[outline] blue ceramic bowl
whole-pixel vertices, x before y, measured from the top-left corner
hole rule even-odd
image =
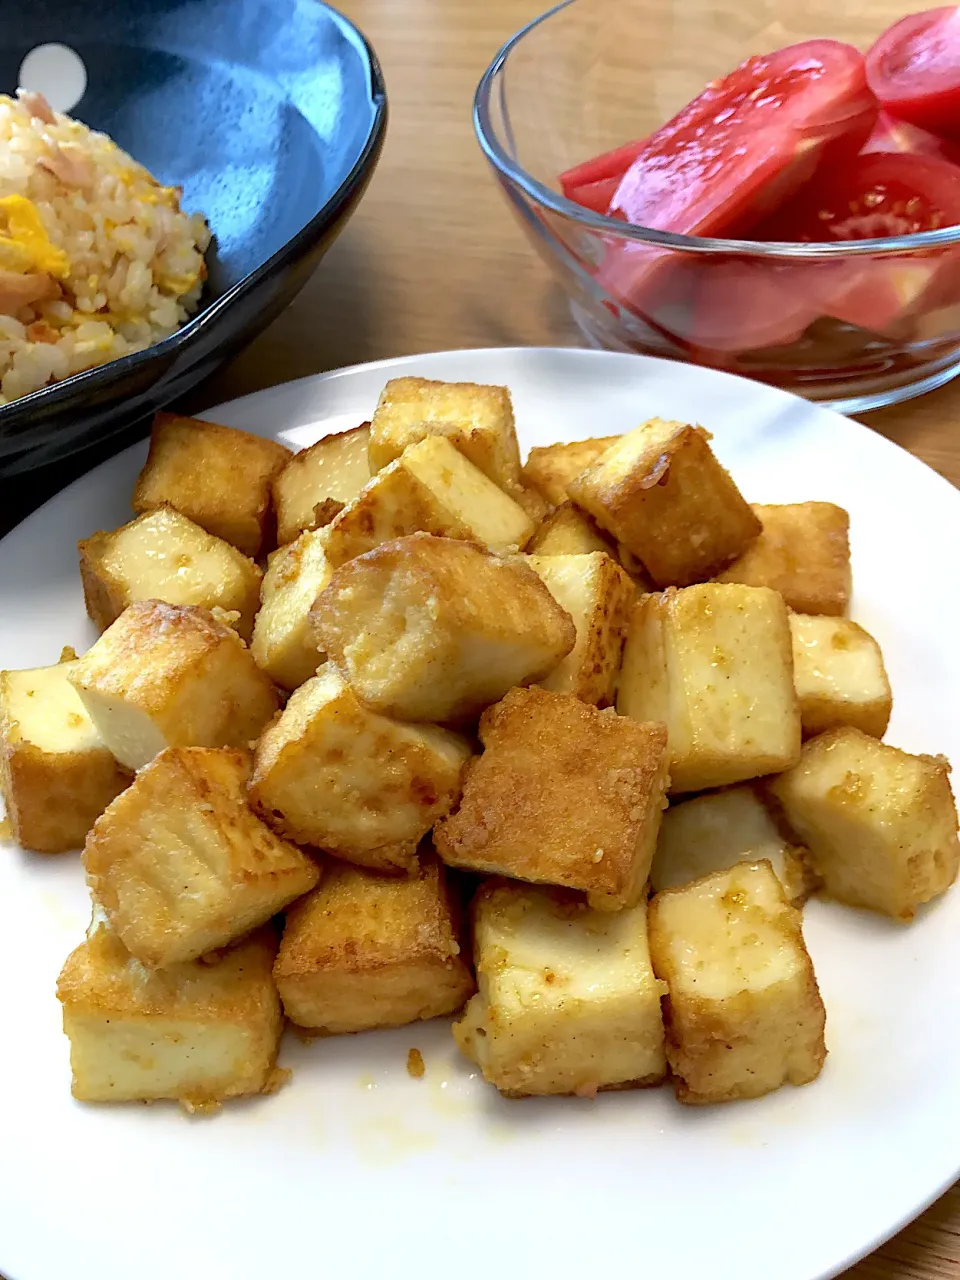
[[[299,292],[359,200],[377,162],[386,126],[386,95],[377,59],[362,35],[343,16],[317,0],[92,0],[30,0],[29,4],[5,6],[0,15],[0,93],[15,91],[25,57],[42,45],[63,44],[78,54],[86,71],[86,89],[70,113],[94,129],[105,131],[164,183],[184,187],[183,207],[206,213],[215,238],[207,257],[209,276],[199,311],[180,331],[150,348],[74,376],[0,408],[0,477],[23,472],[116,434],[191,388],[264,328]]]

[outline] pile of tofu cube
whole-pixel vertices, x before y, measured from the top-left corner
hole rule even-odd
[[[206,422],[158,414],[128,524],[79,543],[86,609],[101,635],[83,656],[0,676],[0,783],[15,838],[27,849],[58,855],[80,847],[94,910],[88,935],[66,960],[58,985],[77,1098],[90,1101],[175,1099],[191,1109],[278,1087],[277,1054],[285,1019],[309,1035],[350,1033],[452,1014],[458,1047],[504,1095],[577,1094],[671,1081],[681,1102],[700,1104],[752,1097],[816,1078],[825,1059],[824,1013],[799,910],[813,891],[905,921],[955,881],[960,853],[948,762],[883,743],[892,697],[877,641],[846,616],[851,590],[847,513],[830,503],[748,506],[699,427],[655,418],[625,435],[534,448],[522,467],[508,390],[403,377],[387,383],[371,422],[293,454],[277,442]]]

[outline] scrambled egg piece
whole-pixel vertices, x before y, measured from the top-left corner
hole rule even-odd
[[[10,195],[0,199],[0,217],[6,224],[6,234],[0,234],[0,268],[22,273],[33,271],[45,273],[61,279],[68,275],[70,266],[67,254],[51,242],[34,203],[23,195]]]

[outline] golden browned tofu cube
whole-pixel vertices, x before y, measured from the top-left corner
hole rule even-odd
[[[132,500],[133,509],[138,515],[168,504],[212,534],[228,542],[248,556],[256,558],[272,535],[271,482],[291,458],[290,450],[278,442],[218,424],[161,412],[155,416],[147,461],[137,481]]]
[[[753,509],[763,526],[761,535],[715,580],[770,587],[780,592],[789,607],[803,614],[840,616],[848,609],[851,592],[851,575],[849,541],[849,517],[846,511],[832,503],[807,502],[787,505],[756,505]]]
[[[331,865],[319,888],[289,910],[274,973],[287,1016],[297,1025],[333,1033],[355,1032],[381,1027],[392,1027],[457,1012],[474,989],[473,979],[461,948],[464,942],[458,905],[448,887],[444,870],[434,858],[425,857],[408,875],[388,877],[344,864]]]
[[[358,498],[337,515],[328,528],[325,542],[328,560],[335,567],[390,540],[420,531],[442,536],[469,539],[500,553],[517,550],[526,544],[535,526],[521,507],[443,437],[428,437],[408,449],[370,481]]]
[[[479,735],[485,751],[469,768],[459,809],[435,828],[435,846],[446,863],[460,868],[585,891],[592,907],[613,910],[635,905],[643,896],[657,839],[667,782],[665,729],[661,724],[642,724],[590,706],[572,696],[535,689],[515,689],[481,717]]]
[[[322,646],[361,697],[376,709],[414,721],[448,721],[474,716],[513,687],[543,678],[575,647],[576,627],[539,577],[519,557],[504,561],[468,542],[421,534],[388,543],[338,569],[314,606],[313,618]]]
[[[527,461],[522,469],[523,479],[540,492],[551,505],[558,506],[568,501],[567,485],[584,471],[595,463],[603,453],[621,440],[621,435],[555,444],[531,448]]]
[[[58,980],[57,995],[63,1006],[63,1028],[69,1039],[74,1098],[89,1102],[177,1100],[188,1109],[205,1108],[229,1098],[270,1091],[284,1019],[271,971],[276,951],[276,937],[269,927],[226,951],[154,973],[143,967],[104,923],[93,925],[87,939],[69,955]]]
[[[239,613],[235,628],[246,641],[250,639],[259,602],[262,573],[256,564],[227,542],[212,535],[173,508],[165,505],[112,532],[98,532],[79,543],[80,571],[88,615],[102,632],[133,602],[153,599],[176,605],[191,605]]]
[[[253,658],[275,683],[288,690],[297,688],[315,673],[324,659],[310,621],[310,610],[317,596],[329,582],[332,571],[325,554],[323,530],[307,530],[291,543],[279,549],[271,559],[262,587],[262,606],[256,618],[251,648]]]
[[[81,847],[96,818],[130,781],[131,774],[119,766],[91,720],[69,678],[77,662],[65,662],[49,668],[0,672],[0,787],[14,839],[25,848],[42,853],[61,853]]]
[[[397,458],[411,445],[430,437],[446,438],[489,479],[506,492],[518,490],[520,483],[520,458],[510,394],[506,387],[471,383],[450,383],[414,377],[402,377],[388,381],[381,395],[371,423],[369,458],[372,471],[378,471]]]
[[[571,892],[489,880],[474,898],[474,952],[479,990],[452,1031],[463,1054],[479,1065],[486,1080],[510,1096],[568,1094],[593,1097],[598,1090],[659,1083],[666,1070],[661,998],[666,986],[654,977],[648,948],[646,902],[614,913],[594,911]]]
[[[604,552],[616,559],[616,552],[613,542],[602,533],[591,518],[573,503],[566,501],[553,510],[538,527],[527,545],[527,551],[532,554],[551,556],[586,554],[594,552]]]
[[[540,683],[543,688],[557,692],[568,692],[594,705],[607,706],[613,702],[622,655],[627,621],[636,593],[632,582],[624,570],[604,552],[574,555],[530,556],[528,562],[560,605],[572,618],[577,630],[575,647]]]
[[[770,589],[718,584],[706,584],[645,596],[634,608],[624,653],[617,704],[620,713],[642,721],[656,720],[667,724],[672,793],[708,789],[784,770],[799,759],[801,734],[799,706],[793,680],[792,644],[787,610],[780,596]]]
[[[713,576],[744,551],[761,530],[760,522],[710,448],[708,433],[701,428],[655,418],[632,431],[567,486],[570,496],[639,558],[657,586],[685,586]]]
[[[799,699],[804,736],[813,736],[830,728],[849,725],[880,739],[886,731],[892,708],[892,693],[879,645],[871,635],[855,623],[845,618],[792,614],[790,620],[793,646],[794,678]]]
[[[246,790],[252,764],[248,753],[229,749],[169,748],[138,773],[132,785],[111,804],[95,824],[86,841],[83,862],[92,896],[103,908],[112,927],[129,952],[150,969],[191,960],[242,937],[314,887],[321,875],[316,863],[265,825],[248,807]]]
[[[189,606],[173,606],[155,600],[132,603],[70,671],[69,677],[111,753],[128,769],[138,770],[167,746],[246,746],[257,737],[278,708],[277,693],[234,630],[205,610]]]
[[[803,939],[800,913],[787,902],[780,883],[768,862],[739,863],[682,887],[659,892],[650,903],[650,948],[655,972],[669,987],[664,1007],[668,1059],[679,1101],[692,1105],[763,1096],[785,1084],[804,1085],[818,1077],[826,1055],[824,1039],[825,1014],[810,957]]]
[[[757,790],[748,784],[700,796],[672,805],[663,816],[650,877],[653,892],[682,886],[740,862],[768,861],[775,872],[789,901],[800,906],[816,885],[817,879],[809,865],[807,851],[787,838]]]
[[[330,663],[292,695],[280,718],[264,733],[257,750],[250,798],[268,823],[294,840],[330,851],[346,861],[383,870],[412,869],[419,841],[460,797],[462,772],[472,750],[459,735],[434,725],[415,725],[389,720],[361,702]]]
[[[272,485],[273,500],[276,512],[278,546],[293,542],[303,531],[317,528],[318,508],[329,510],[331,504],[346,505],[357,497],[370,478],[371,473],[368,461],[369,422],[356,428],[325,436],[314,444],[294,454],[275,478]]]
[[[799,764],[773,781],[771,787],[791,826],[805,842],[826,892],[837,900],[906,920],[911,919],[919,906],[945,892],[956,880],[960,858],[956,807],[949,781],[949,765],[943,758],[908,754],[856,729],[843,726],[806,742]]]

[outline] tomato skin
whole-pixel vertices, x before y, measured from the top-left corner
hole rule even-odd
[[[616,175],[590,183],[565,189],[564,193],[567,198],[582,206],[602,214],[607,214],[611,200],[620,182],[620,178]]]
[[[641,139],[620,146],[571,168],[559,175],[559,181],[564,194],[571,198],[570,193],[571,189],[591,185],[602,180],[621,177],[633,161],[647,140]]]
[[[815,300],[817,291],[808,278],[818,270],[819,264],[798,264],[731,257],[724,261],[705,263],[693,295],[693,304],[684,336],[688,342],[705,351],[735,353],[783,345],[796,341],[822,312]]]
[[[907,121],[898,118],[881,109],[873,130],[861,152],[862,155],[878,153],[898,153],[937,156],[960,165],[960,144],[941,137]]]
[[[831,40],[815,40],[750,59],[721,80],[711,83],[696,99],[647,139],[620,183],[607,211],[635,224],[687,234],[740,236],[796,193],[823,165],[843,165],[866,142],[875,122],[878,107],[867,86],[862,56],[853,47]],[[663,251],[625,242],[611,245],[597,278],[622,304],[642,312],[652,276],[663,260]]]
[[[945,137],[960,138],[960,11],[957,6],[945,6],[906,16],[883,32],[866,55],[867,76],[871,88],[880,103],[890,114]]]
[[[878,110],[868,87],[862,56],[851,46],[829,40],[813,40],[749,59],[727,76],[708,85],[702,93],[647,139],[624,175],[611,205],[634,224],[687,234],[711,235],[740,233],[791,195],[825,162],[836,163],[839,154],[856,154],[868,137]]]

